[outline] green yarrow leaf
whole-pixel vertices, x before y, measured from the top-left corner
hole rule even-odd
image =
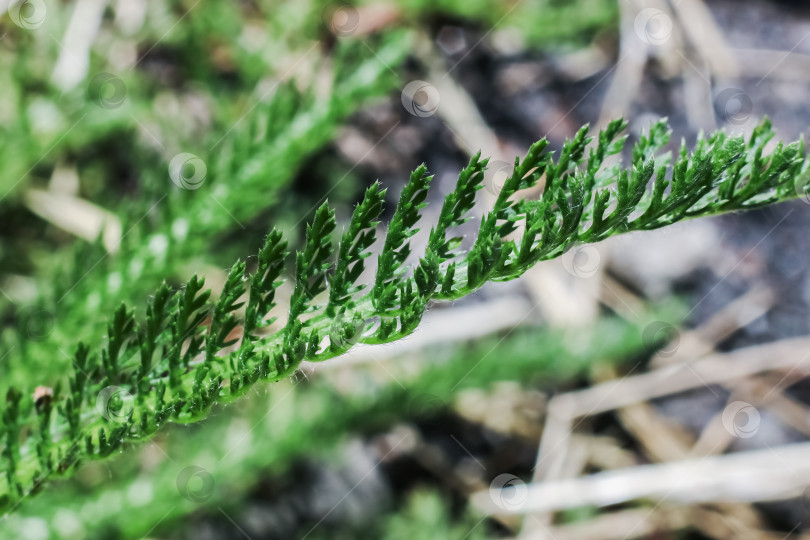
[[[665,122],[657,122],[632,146],[630,167],[622,167],[619,157],[626,145],[626,123],[618,119],[593,138],[584,127],[554,156],[544,139],[532,145],[523,159],[517,159],[491,210],[482,212],[476,237],[466,253],[453,229],[470,220],[477,192],[481,187],[488,162],[477,153],[460,173],[456,187],[446,196],[417,265],[407,266],[432,178],[423,164],[412,173],[389,222],[372,283],[361,283],[375,240],[386,192],[376,183],[367,189],[335,247],[336,216],[325,202],[307,226],[303,248],[295,252],[294,272],[287,272],[287,244],[278,230],[271,231],[257,255],[255,269],[250,276],[243,260],[233,265],[216,300],[196,275],[175,293],[164,282],[147,303],[143,322],[123,304],[112,314],[104,341],[98,348],[78,343],[65,392],[55,390],[50,401],[34,404],[32,389],[10,391],[2,407],[0,439],[4,484],[0,481],[0,500],[7,508],[41,487],[50,476],[70,474],[82,460],[106,458],[125,442],[148,439],[167,422],[188,423],[204,418],[214,403],[236,400],[259,381],[275,381],[291,375],[304,360],[324,360],[350,349],[356,343],[382,343],[402,338],[418,327],[429,301],[458,299],[489,282],[515,279],[536,263],[559,256],[573,243],[598,241],[623,232],[651,230],[688,218],[749,209],[802,196],[810,189],[810,166],[804,142],[768,144],[775,134],[766,120],[746,139],[721,132],[699,137],[691,153],[684,143],[674,157],[664,151],[671,137]],[[114,423],[98,413],[98,399],[115,391],[133,406]],[[286,273],[293,283],[285,325],[271,325],[277,290]],[[518,193],[538,185],[543,193],[529,200]]]

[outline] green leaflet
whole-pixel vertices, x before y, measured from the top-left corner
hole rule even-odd
[[[768,154],[764,148],[774,134],[765,120],[747,141],[718,132],[699,139],[691,154],[683,146],[676,159],[656,155],[670,138],[664,122],[658,123],[633,147],[630,168],[605,165],[605,159],[622,151],[624,122],[616,121],[601,132],[585,158],[592,141],[585,127],[565,144],[556,161],[545,140],[532,145],[523,161],[518,159],[492,210],[483,216],[472,249],[460,254],[453,229],[468,219],[487,164],[478,154],[461,173],[455,190],[446,197],[437,224],[432,228],[425,254],[410,274],[406,263],[432,178],[423,164],[415,170],[401,195],[377,261],[376,275],[370,288],[359,282],[381,212],[384,192],[376,183],[366,191],[335,251],[333,239],[337,229],[333,209],[321,205],[308,228],[304,247],[295,253],[294,287],[284,328],[275,333],[258,332],[266,324],[284,268],[286,245],[277,230],[270,233],[258,255],[258,269],[247,277],[245,262],[234,263],[220,297],[212,303],[201,279],[194,277],[178,292],[162,286],[148,304],[146,321],[137,321],[125,305],[114,312],[105,343],[97,349],[78,343],[67,393],[56,389],[47,404],[34,405],[31,390],[9,392],[2,415],[2,464],[6,481],[0,487],[0,500],[7,510],[28,493],[38,490],[48,477],[70,474],[82,460],[109,456],[125,442],[149,439],[166,422],[193,422],[205,417],[213,403],[233,401],[258,381],[273,381],[288,376],[305,360],[322,361],[342,353],[358,342],[381,343],[401,338],[417,328],[429,300],[461,298],[489,281],[514,279],[538,262],[558,256],[574,242],[597,241],[623,232],[655,229],[686,218],[748,209],[794,198],[807,191],[809,165],[803,142],[776,145]],[[516,197],[518,191],[543,182],[543,195],[535,201]],[[240,322],[246,338],[236,347]],[[244,318],[238,309],[246,302]]]

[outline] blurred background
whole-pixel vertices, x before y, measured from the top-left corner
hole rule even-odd
[[[629,120],[631,141],[654,121],[668,116],[673,132],[671,151],[716,128],[747,134],[767,115],[783,141],[799,139],[810,123],[810,5],[788,0],[406,0],[357,3],[169,0],[0,0],[0,389],[53,385],[63,378],[78,340],[99,341],[117,304],[141,306],[163,278],[177,284],[199,272],[216,289],[234,260],[254,253],[273,224],[298,246],[315,207],[328,197],[343,224],[367,185],[379,178],[393,204],[410,171],[423,161],[436,176],[425,223],[432,223],[465,162],[479,149],[492,160],[479,208],[491,206],[514,158],[543,136],[557,149],[585,123],[597,128],[620,116]],[[29,539],[535,538],[540,539],[705,538],[810,539],[810,385],[810,250],[806,249],[810,197],[763,210],[683,223],[657,232],[620,236],[595,246],[577,246],[513,282],[492,284],[458,303],[433,305],[416,334],[396,344],[359,348],[323,365],[304,365],[292,380],[265,385],[196,425],[167,427],[155,440],[102,463],[87,463],[73,479],[55,483],[0,520],[0,537]]]

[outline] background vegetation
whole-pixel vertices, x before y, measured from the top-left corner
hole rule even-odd
[[[503,187],[504,166],[544,135],[555,150],[586,121],[600,127],[620,114],[629,119],[632,142],[660,116],[669,116],[675,131],[673,152],[683,136],[691,149],[699,130],[723,127],[749,135],[763,114],[773,117],[780,140],[796,140],[809,121],[802,82],[807,64],[800,23],[809,17],[802,7],[753,1],[749,11],[718,2],[617,2],[613,0],[428,2],[404,0],[391,3],[126,1],[0,2],[0,260],[0,395],[24,388],[23,403],[36,408],[53,388],[65,390],[77,343],[102,341],[110,317],[122,301],[137,307],[137,318],[162,279],[175,288],[197,273],[219,291],[234,260],[257,251],[271,226],[279,227],[295,249],[304,242],[304,225],[327,196],[344,224],[369,183],[380,178],[392,204],[411,170],[424,160],[435,177],[429,224],[470,156],[480,148],[493,159],[476,207],[487,210]],[[529,511],[524,485],[699,455],[785,446],[805,439],[803,363],[728,381],[695,368],[698,381],[626,406],[611,392],[572,425],[568,465],[536,467],[538,443],[562,395],[592,403],[574,391],[616,378],[633,384],[635,375],[716,354],[803,357],[801,337],[810,332],[803,238],[808,213],[798,186],[799,201],[772,209],[594,247],[579,247],[516,283],[489,285],[471,298],[428,311],[422,332],[398,345],[366,349],[330,365],[304,365],[290,380],[254,389],[240,403],[220,408],[199,425],[170,427],[145,445],[122,447],[117,458],[81,466],[76,474],[17,504],[0,522],[0,536],[11,538],[413,538],[567,537],[616,538],[661,534],[689,538],[802,534],[809,510],[804,468],[783,483],[779,505],[753,506],[749,500],[636,497],[610,506],[584,500],[569,507]],[[782,36],[760,35],[745,14],[786,26]],[[513,486],[512,499],[488,489]],[[277,293],[285,303],[293,291],[285,284]]]

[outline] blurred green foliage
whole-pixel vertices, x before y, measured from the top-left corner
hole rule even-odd
[[[4,132],[6,137],[26,146],[26,151],[10,150],[14,159],[0,160],[0,179],[20,178],[0,202],[0,210],[21,221],[3,232],[2,268],[12,280],[0,281],[0,287],[10,291],[0,302],[8,317],[2,340],[6,348],[0,390],[29,381],[35,374],[42,384],[54,384],[71,360],[64,352],[67,342],[98,335],[106,322],[94,314],[111,309],[120,301],[139,302],[163,279],[179,281],[211,264],[214,268],[256,246],[262,234],[229,243],[224,255],[222,239],[229,231],[240,230],[285,198],[282,192],[312,155],[330,141],[339,125],[358,107],[396,87],[387,64],[396,65],[404,56],[406,41],[395,32],[380,39],[373,53],[358,43],[339,43],[328,61],[312,47],[297,52],[289,48],[302,40],[294,27],[286,27],[281,38],[275,38],[278,58],[300,55],[309,79],[324,71],[330,80],[327,94],[312,81],[296,83],[271,56],[228,65],[235,73],[223,73],[212,54],[201,54],[201,44],[221,40],[237,51],[240,29],[227,24],[209,34],[222,9],[208,2],[182,16],[182,11],[166,22],[168,32],[139,65],[118,79],[127,95],[120,103],[95,96],[91,81],[62,96],[42,79],[42,74],[29,71],[11,87],[43,87],[42,93],[18,92],[17,117]],[[19,208],[27,187],[47,187],[46,177],[59,167],[70,167],[80,180],[76,195],[115,212],[121,222],[121,245],[113,254],[100,242],[69,241],[60,230],[43,226]],[[166,170],[172,157],[181,151],[199,155],[207,169],[205,192],[179,189],[170,180]],[[39,102],[60,127],[42,141],[37,139],[24,112]],[[54,329],[32,340],[24,314],[31,304]],[[139,34],[121,44],[145,50],[158,30],[146,24]],[[257,18],[255,31],[271,43],[273,17]],[[155,73],[148,58],[159,49],[172,61]],[[163,70],[191,69],[178,82],[161,80]],[[320,18],[320,6],[300,4],[307,21]],[[247,15],[231,12],[223,21]],[[101,58],[94,69],[108,69]],[[194,58],[193,69],[185,63],[184,57]],[[16,173],[31,168],[30,176]],[[288,206],[286,211],[295,216],[295,208]]]
[[[6,15],[0,21],[0,275],[0,391],[64,382],[77,339],[97,340],[104,332],[106,317],[122,300],[138,306],[163,278],[176,286],[195,271],[210,273],[258,246],[270,220],[290,225],[324,194],[293,198],[288,187],[326,146],[354,111],[399,89],[394,73],[407,54],[409,32],[439,18],[458,19],[487,33],[492,28],[513,27],[532,45],[557,46],[588,41],[599,31],[615,24],[615,3],[607,0],[496,2],[428,2],[404,0],[395,4],[404,16],[378,34],[336,39],[323,22],[331,3],[322,1],[283,2],[261,0],[237,3],[136,0],[105,3],[97,26],[85,19],[91,38],[84,75],[71,83],[58,79],[55,68],[66,56],[68,28],[80,2],[49,2],[41,27],[23,29]],[[55,534],[74,531],[74,537],[104,537],[104,531],[117,530],[120,537],[140,537],[148,520],[178,501],[175,470],[160,468],[150,498],[134,512],[113,511],[115,502],[138,496],[139,461],[118,460],[114,480],[102,481],[96,466],[52,495],[29,501],[2,525],[9,537],[27,537],[34,519],[43,519]],[[382,426],[403,414],[398,391],[368,396],[359,404],[348,406],[345,418],[332,418],[331,391],[319,386],[300,399],[316,401],[312,418],[279,433],[276,429],[253,449],[257,457],[233,463],[233,489],[243,495],[258,467],[275,470],[319,444],[327,451],[359,425]],[[102,241],[77,237],[34,212],[30,194],[37,190],[92,204],[121,222],[121,244],[112,250]],[[166,172],[173,157],[182,151],[199,155],[207,167],[206,183],[214,194],[178,189]],[[210,420],[202,429],[176,430],[164,442],[187,461],[223,433],[227,421]],[[260,397],[245,406],[246,419],[257,418],[266,401]],[[447,393],[438,382],[426,380],[412,391]],[[195,507],[180,504],[172,518],[177,520]],[[413,505],[431,504],[428,497],[417,497]],[[530,358],[523,355],[524,369],[534,369]],[[578,356],[578,366],[586,366],[591,359]],[[349,166],[331,172],[340,178]],[[442,519],[439,511],[424,518]]]
[[[599,32],[616,27],[618,23],[618,4],[612,0],[511,0],[505,1],[489,0],[398,0],[398,4],[408,13],[418,18],[430,19],[443,15],[448,17],[466,19],[488,31],[508,28],[514,35],[524,39],[529,46],[556,49],[589,43]]]
[[[163,278],[179,283],[194,272],[220,267],[258,246],[270,209],[280,208],[273,221],[279,225],[279,216],[300,216],[321,194],[292,207],[285,189],[314,154],[325,146],[353,111],[399,85],[388,68],[403,60],[408,42],[396,27],[408,28],[441,13],[488,25],[518,28],[537,43],[575,41],[592,34],[580,24],[592,16],[602,22],[585,25],[591,30],[611,25],[606,1],[553,2],[528,0],[513,6],[496,2],[398,3],[406,16],[381,35],[342,39],[331,47],[324,20],[333,2],[258,2],[234,6],[218,3],[173,2],[107,6],[91,46],[86,76],[65,90],[54,80],[54,67],[65,49],[60,42],[74,13],[72,4],[49,4],[41,27],[22,29],[7,18],[0,21],[0,76],[4,90],[0,97],[0,207],[4,217],[0,230],[0,311],[3,316],[0,392],[48,372],[58,378],[71,361],[66,343],[99,335],[105,322],[95,314],[112,310],[119,302],[139,303]],[[121,219],[121,249],[112,253],[101,244],[79,240],[48,221],[33,215],[25,194],[32,188],[45,189],[94,203]],[[208,193],[176,189],[165,172],[172,157],[182,151],[198,155],[207,166]],[[32,341],[28,328],[31,324],[54,328]],[[64,175],[77,178],[77,186],[63,186]],[[329,89],[318,86],[325,72],[331,80]],[[573,8],[582,8],[588,17],[571,17]],[[555,18],[577,25],[566,29]],[[39,383],[54,384],[56,378],[39,379]],[[42,320],[27,321],[33,310]]]

